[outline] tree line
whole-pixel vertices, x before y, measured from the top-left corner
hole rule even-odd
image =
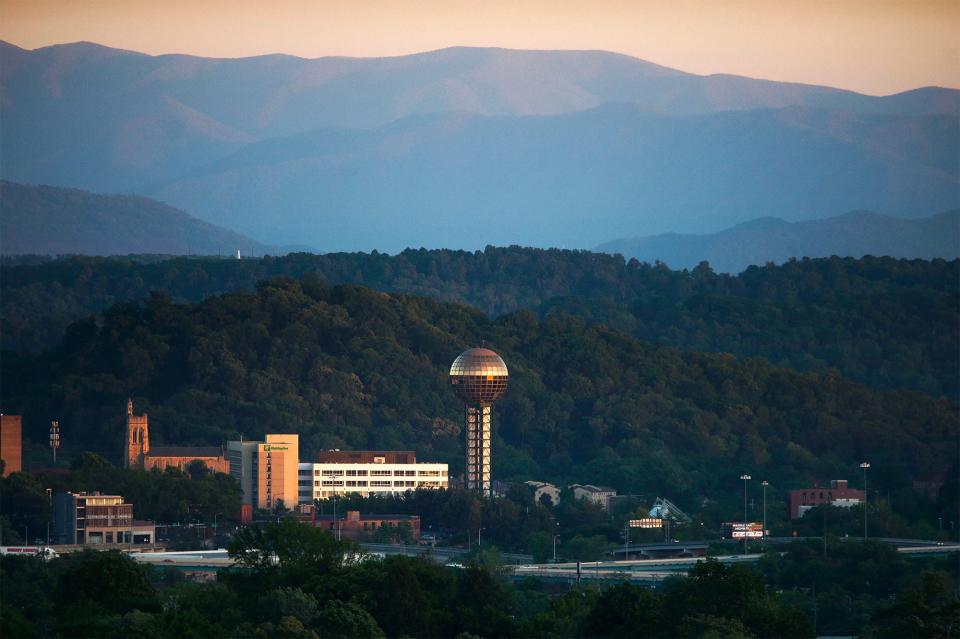
[[[289,639],[408,637],[624,638],[629,637],[769,637],[804,638],[826,633],[855,633],[867,637],[954,637],[957,607],[955,563],[901,558],[881,545],[855,544],[818,561],[809,548],[797,543],[784,555],[772,552],[762,558],[759,569],[745,565],[728,566],[710,559],[652,589],[625,582],[606,585],[552,585],[533,578],[515,582],[491,554],[477,553],[460,568],[443,567],[426,559],[397,556],[378,559],[364,555],[350,542],[339,542],[327,531],[285,520],[239,531],[228,549],[237,566],[220,570],[214,582],[193,583],[176,570],[144,566],[116,551],[84,551],[49,561],[26,557],[0,557],[0,632],[6,637],[224,637],[281,637]]]
[[[181,301],[199,301],[213,294],[253,290],[259,281],[280,276],[300,278],[309,272],[332,284],[353,283],[384,291],[422,295],[474,305],[492,318],[524,308],[543,316],[561,311],[632,334],[650,342],[691,350],[731,353],[740,357],[759,357],[803,371],[837,370],[847,377],[879,388],[910,388],[960,398],[960,374],[954,357],[960,346],[960,330],[955,320],[960,304],[960,260],[911,260],[873,257],[808,259],[751,267],[736,276],[714,273],[706,262],[691,270],[672,270],[662,263],[648,264],[614,255],[577,251],[489,247],[484,251],[408,250],[394,256],[380,253],[300,254],[237,261],[211,258],[164,258],[160,256],[74,257],[60,259],[6,258],[0,264],[0,346],[13,351],[38,350],[57,344],[67,324],[120,303],[145,299],[155,290]]]
[[[918,502],[925,521],[936,521],[936,512],[955,513],[956,489],[929,498],[913,491],[913,482],[938,482],[949,475],[957,460],[957,405],[949,400],[906,390],[880,391],[850,381],[835,371],[801,374],[761,359],[739,360],[730,355],[692,352],[652,344],[563,312],[542,317],[523,310],[492,319],[472,307],[427,298],[384,293],[352,285],[330,286],[313,274],[298,280],[281,278],[259,284],[255,292],[218,295],[197,303],[177,303],[162,294],[112,307],[99,316],[71,324],[58,348],[42,353],[6,354],[0,363],[4,413],[23,414],[27,448],[42,446],[50,418],[61,420],[64,456],[90,450],[118,463],[123,442],[126,397],[150,414],[153,444],[212,445],[233,439],[262,437],[265,432],[298,432],[303,460],[323,449],[415,449],[420,458],[447,462],[456,475],[462,463],[461,407],[448,386],[449,363],[465,348],[485,343],[501,353],[510,368],[510,388],[494,412],[495,478],[611,485],[622,494],[668,496],[686,510],[705,512],[718,521],[737,511],[743,471],[771,482],[771,500],[784,498],[784,490],[833,477],[856,479],[857,463],[868,459],[877,471],[871,484],[891,501]]]

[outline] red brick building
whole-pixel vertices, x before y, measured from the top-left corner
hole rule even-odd
[[[420,538],[420,518],[416,515],[388,514],[375,514],[361,515],[359,511],[349,511],[344,515],[338,514],[335,519],[333,515],[315,515],[316,526],[330,531],[336,537],[358,541],[364,540],[368,538],[379,529],[384,528],[398,529],[404,526],[409,526],[413,541],[418,542]]]
[[[831,480],[829,487],[820,487],[816,484],[811,488],[796,489],[789,491],[790,511],[791,520],[802,517],[806,510],[822,504],[828,504],[838,507],[851,507],[863,503],[865,491],[849,488],[847,480]]]
[[[321,451],[317,456],[317,463],[364,464],[416,464],[416,456],[414,451],[343,451],[337,450]]]
[[[21,415],[0,415],[0,457],[4,462],[3,476],[22,471],[22,430]]]

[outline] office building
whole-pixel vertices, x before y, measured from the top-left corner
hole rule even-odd
[[[0,415],[0,459],[4,461],[3,476],[22,471],[22,426],[21,415]]]
[[[324,451],[318,455],[318,462],[299,463],[299,502],[310,503],[317,499],[325,499],[349,493],[357,493],[365,497],[377,495],[401,494],[409,490],[448,488],[448,466],[444,463],[418,463],[413,451]]]
[[[280,504],[291,509],[298,503],[298,484],[299,438],[297,434],[267,434],[263,441],[228,441],[227,451],[230,473],[239,483],[242,489],[242,505],[258,509],[273,509]]]
[[[86,493],[76,493],[66,492],[55,494],[53,502],[54,513],[53,532],[54,543],[61,544],[96,545],[137,544],[153,544],[156,538],[154,522],[133,520],[133,504],[124,503],[124,497],[115,495],[104,495],[98,492]]]

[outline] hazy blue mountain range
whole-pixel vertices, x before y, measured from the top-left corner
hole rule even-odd
[[[854,209],[884,210],[908,217],[958,207],[958,90],[927,88],[887,97],[871,97],[843,90],[722,75],[696,76],[617,54],[457,48],[394,58],[324,58],[311,60],[279,55],[224,60],[177,55],[151,56],[83,43],[27,51],[6,43],[0,45],[0,132],[3,142],[0,171],[7,180],[153,195],[202,218],[273,243],[306,243],[325,250],[394,249],[420,245],[477,248],[489,243],[591,247],[610,238],[665,232],[710,232],[771,213],[792,221],[817,218]]]
[[[768,262],[781,263],[791,258],[840,256],[857,258],[867,255],[914,259],[953,258],[960,256],[960,208],[929,217],[908,220],[868,211],[856,211],[832,218],[793,223],[771,217],[754,220],[714,234],[696,235],[675,233],[616,240],[599,245],[596,250],[625,256],[652,263],[658,259],[673,268],[692,268],[705,259],[717,272],[738,273],[751,265],[762,265]]]
[[[42,186],[36,187],[0,181],[0,252],[4,255],[32,254],[45,255],[75,254],[92,255],[112,255],[138,253],[177,255],[195,254],[202,255],[232,254],[239,249],[242,255],[264,255],[280,251],[233,232],[196,219],[184,212],[157,201],[138,196],[112,196],[95,194],[80,190]]]
[[[322,250],[398,250],[410,246],[465,248],[512,244],[588,248],[615,237],[663,232],[709,232],[774,213],[790,220],[824,217],[823,211],[840,213],[863,208],[913,216],[958,207],[957,121],[947,116],[900,116],[845,114],[799,107],[678,117],[644,112],[627,105],[611,105],[567,115],[510,117],[451,114],[411,117],[374,130],[330,129],[254,144],[205,168],[149,190],[150,194],[208,220],[276,244],[294,237]]]

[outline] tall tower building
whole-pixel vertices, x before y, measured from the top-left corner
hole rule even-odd
[[[231,441],[227,444],[230,474],[235,477],[240,484],[243,492],[242,504],[261,509],[273,509],[279,501],[290,510],[298,504],[299,435],[295,434],[265,434],[265,441]]]
[[[508,370],[503,360],[494,351],[484,348],[473,348],[462,353],[454,362],[450,370],[450,379],[453,389],[465,403],[466,466],[465,487],[489,496],[491,488],[491,405],[503,396],[506,390],[508,381]]]
[[[144,467],[144,457],[150,452],[148,425],[148,414],[135,415],[132,400],[128,398],[126,424],[126,453],[124,457],[124,467]]]

